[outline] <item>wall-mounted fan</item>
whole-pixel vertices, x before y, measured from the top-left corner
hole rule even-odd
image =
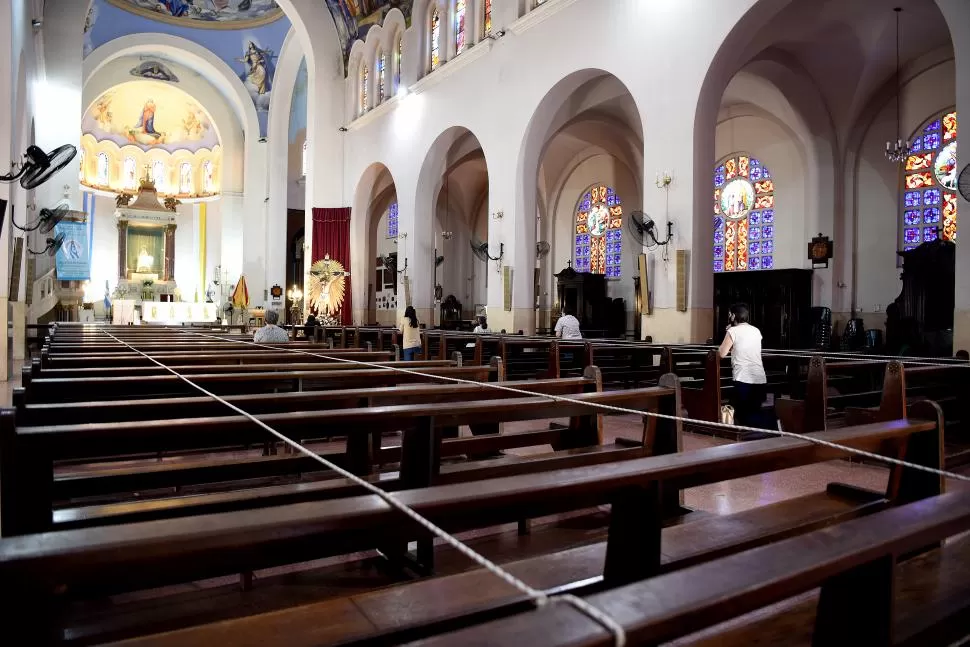
[[[958,189],[965,200],[970,201],[970,164],[968,164],[961,172],[958,179]]]
[[[65,242],[65,235],[62,233],[58,233],[55,237],[46,239],[46,245],[44,249],[40,251],[36,251],[32,249],[28,248],[28,250],[31,254],[38,255],[47,254],[53,257]]]
[[[504,243],[500,243],[500,252],[498,257],[492,257],[489,252],[488,242],[482,242],[476,238],[474,238],[470,241],[470,245],[473,252],[478,259],[484,262],[490,261],[497,261],[502,259],[504,255]]]
[[[66,166],[77,155],[77,149],[72,145],[64,145],[55,149],[48,154],[38,147],[32,145],[27,148],[24,156],[24,160],[19,170],[15,173],[0,176],[0,181],[8,182],[19,181],[23,188],[29,190],[41,185]]]
[[[655,223],[652,218],[641,211],[633,211],[628,219],[629,225],[628,229],[630,233],[641,246],[645,244],[649,246],[658,245],[665,246],[671,241],[673,223],[667,222],[667,237],[663,240],[659,240],[657,236],[657,228]]]
[[[22,231],[34,231],[39,229],[41,233],[45,234],[49,233],[53,228],[67,216],[70,210],[68,203],[62,203],[53,209],[41,208],[38,218],[32,222],[28,222],[23,226],[18,225],[12,217],[11,221],[14,226]]]
[[[538,241],[536,244],[536,258],[537,260],[541,259],[549,254],[551,250],[551,245],[546,241]]]
[[[397,257],[396,253],[391,255],[385,255],[381,257],[381,259],[385,269],[400,274],[402,274],[406,272],[409,259],[405,258],[404,268],[401,271],[397,270]]]

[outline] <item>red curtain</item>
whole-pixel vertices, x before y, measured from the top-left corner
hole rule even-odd
[[[350,226],[351,208],[313,208],[312,254],[311,258],[314,263],[328,255],[332,259],[342,264],[345,270],[349,272],[351,267],[350,246]],[[351,282],[353,277],[347,276],[345,286],[345,297],[339,315],[342,325],[352,325],[352,295]]]

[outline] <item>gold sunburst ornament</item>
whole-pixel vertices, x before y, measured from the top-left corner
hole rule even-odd
[[[310,268],[308,282],[308,306],[322,315],[331,315],[337,313],[342,305],[345,297],[345,278],[348,274],[342,264],[326,255],[324,259],[314,262]]]

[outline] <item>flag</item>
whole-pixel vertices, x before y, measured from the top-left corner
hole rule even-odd
[[[111,304],[109,297],[109,284],[107,280],[105,282],[104,304],[105,310],[110,310]]]
[[[232,294],[231,301],[234,306],[242,308],[248,307],[250,302],[248,290],[244,276],[240,276],[239,280]]]

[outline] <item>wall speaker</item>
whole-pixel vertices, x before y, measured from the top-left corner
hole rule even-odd
[[[637,256],[639,283],[639,293],[637,297],[639,307],[638,314],[643,315],[647,315],[651,313],[650,300],[650,288],[648,278],[647,254],[641,254]]]
[[[503,269],[503,286],[504,306],[504,310],[509,313],[512,309],[512,292],[513,268],[506,266]]]
[[[688,255],[687,250],[676,250],[676,294],[677,310],[683,312],[687,311]]]

